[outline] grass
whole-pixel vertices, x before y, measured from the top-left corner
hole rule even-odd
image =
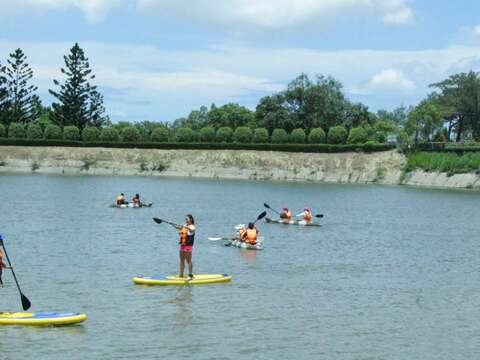
[[[427,172],[442,172],[446,173],[450,176],[455,174],[459,174],[471,172],[475,172],[480,173],[480,152],[467,153],[463,155],[458,155],[455,153],[450,153],[418,152],[409,155],[405,170],[407,173],[417,169],[421,169]]]

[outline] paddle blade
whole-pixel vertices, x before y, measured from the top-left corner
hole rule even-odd
[[[21,298],[22,306],[24,311],[28,310],[31,306],[31,303],[29,299],[22,293],[21,294]]]
[[[272,209],[271,208],[268,204],[264,203],[264,207],[268,209]]]
[[[158,218],[153,218],[153,221],[157,223],[158,224],[162,224],[163,222],[163,220]]]
[[[318,218],[322,218],[325,216],[322,214],[318,214],[314,216]]]
[[[267,212],[265,211],[263,212],[257,217],[257,221],[258,221],[264,218],[267,214]]]

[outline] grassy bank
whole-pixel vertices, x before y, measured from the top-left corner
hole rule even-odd
[[[455,153],[435,152],[419,152],[408,155],[406,167],[407,172],[413,171],[417,169],[421,169],[427,172],[443,172],[451,175],[472,172],[480,172],[480,152],[468,153],[461,155]]]

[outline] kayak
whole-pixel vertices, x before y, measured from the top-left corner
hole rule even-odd
[[[4,312],[0,314],[0,325],[21,325],[46,326],[71,325],[85,321],[88,317],[84,314],[76,313],[65,313],[43,312],[39,313],[19,312]]]
[[[132,203],[127,203],[129,204],[123,204],[119,205],[115,204],[110,205],[111,208],[135,208],[150,207],[154,204],[152,203],[144,203],[140,205],[136,205]]]
[[[198,285],[229,282],[232,280],[232,277],[226,274],[200,274],[196,275],[195,274],[193,279],[183,278],[176,276],[163,276],[147,277],[139,276],[133,278],[133,282],[138,285],[156,285],[163,286],[174,285],[178,286],[189,285]]]
[[[321,225],[320,223],[314,222],[310,222],[310,223],[303,220],[290,220],[289,222],[285,222],[285,220],[281,219],[275,219],[265,218],[266,222],[269,223],[275,223],[287,225],[291,225],[308,226],[320,227]]]
[[[225,242],[225,246],[231,246],[249,250],[262,250],[264,249],[263,244],[263,238],[259,238],[259,240],[256,245],[252,245],[242,241],[234,240],[227,241]]]

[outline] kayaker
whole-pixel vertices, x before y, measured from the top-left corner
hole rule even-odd
[[[282,215],[281,213],[280,218],[285,220],[286,224],[287,223],[292,219],[292,214],[287,207],[284,207],[283,210]]]
[[[116,197],[116,201],[117,205],[121,205],[125,204],[125,197],[124,193],[122,193]]]
[[[307,222],[305,223],[309,223],[311,222],[313,217],[310,208],[304,208],[303,212],[300,212],[302,213],[296,215],[296,217],[303,217],[303,221]]]
[[[4,267],[6,269],[13,269],[13,267],[6,265],[3,261],[3,252],[4,251],[0,250],[0,286],[3,287],[3,281],[2,279],[3,271]]]
[[[237,233],[236,234],[236,239],[239,241],[243,242],[244,240],[244,235],[247,230],[247,229],[244,224],[241,224],[236,226]]]
[[[194,241],[195,233],[196,229],[194,219],[192,215],[188,214],[185,219],[186,223],[184,225],[176,227],[180,230],[180,242],[179,240],[180,248],[179,254],[180,256],[179,273],[179,277],[183,278],[184,276],[185,263],[188,265],[189,273],[188,278],[193,280],[193,271],[192,256]]]
[[[132,199],[132,201],[134,205],[135,206],[139,206],[140,208],[141,204],[140,195],[137,193]]]
[[[242,237],[245,242],[251,245],[255,245],[257,244],[258,234],[259,232],[254,223],[249,223],[247,228]]]

